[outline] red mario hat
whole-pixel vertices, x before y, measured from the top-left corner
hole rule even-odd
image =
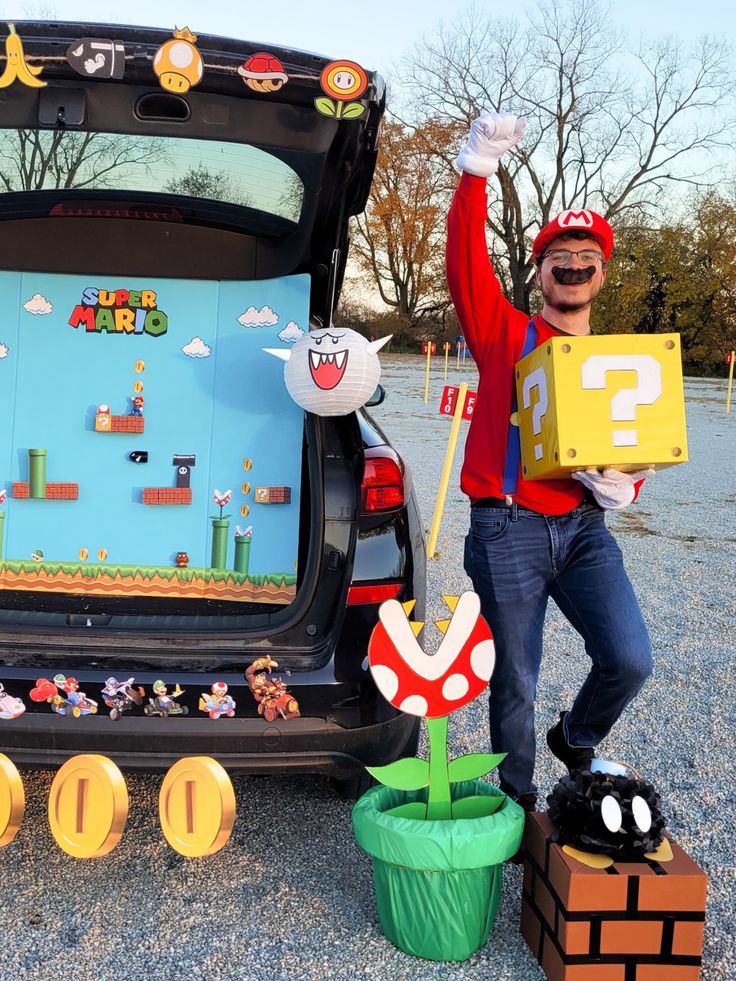
[[[593,211],[585,210],[567,210],[562,212],[541,229],[534,241],[532,251],[533,257],[538,258],[542,255],[552,241],[568,232],[575,231],[583,231],[600,244],[606,263],[609,259],[613,248],[613,231],[609,223],[601,216]]]

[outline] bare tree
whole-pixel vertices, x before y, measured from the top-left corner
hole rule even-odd
[[[103,188],[115,185],[121,170],[139,169],[146,172],[151,165],[163,163],[166,154],[157,141],[140,137],[76,131],[23,129],[0,131],[0,187],[6,191],[25,191],[55,189]]]
[[[491,203],[488,220],[508,271],[508,295],[517,307],[528,310],[531,284],[526,282],[530,268],[529,238],[559,210],[589,207],[600,211],[610,220],[625,224],[659,216],[668,200],[667,190],[680,182],[703,187],[713,183],[714,152],[729,145],[736,122],[726,111],[736,90],[727,44],[722,39],[704,38],[687,54],[671,37],[644,44],[635,52],[627,51],[622,36],[610,27],[606,7],[598,0],[571,0],[551,4],[542,0],[523,27],[514,21],[493,20],[475,7],[419,45],[406,63],[406,81],[411,93],[409,108],[416,120],[426,115],[446,120],[465,133],[474,117],[484,112],[506,110],[528,117],[528,129],[523,146],[499,168],[500,197]],[[453,154],[443,146],[437,156],[449,168]]]

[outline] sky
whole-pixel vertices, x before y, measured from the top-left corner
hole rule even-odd
[[[426,33],[433,33],[443,19],[448,20],[469,5],[455,0],[384,0],[308,3],[303,0],[274,0],[260,4],[229,0],[211,0],[206,4],[192,0],[156,0],[127,0],[126,4],[109,0],[9,0],[3,19],[51,19],[134,24],[167,28],[188,25],[191,30],[304,49],[335,58],[346,56],[390,78],[390,69]],[[628,29],[635,38],[641,33],[656,35],[672,33],[686,41],[706,32],[736,40],[736,11],[729,0],[615,0],[610,15],[613,26]],[[494,15],[520,14],[523,7],[494,0],[486,0],[475,5]]]

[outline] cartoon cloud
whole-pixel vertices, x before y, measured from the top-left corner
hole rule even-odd
[[[294,343],[291,349],[262,349],[268,353],[285,361],[284,380],[288,391],[295,402],[306,410],[322,416],[335,416],[346,415],[366,403],[375,390],[380,378],[380,363],[376,353],[390,339],[390,335],[370,343],[360,334],[350,329],[330,327],[310,331]]]

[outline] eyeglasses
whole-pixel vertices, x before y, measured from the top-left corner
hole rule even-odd
[[[545,252],[542,256],[543,259],[549,257],[554,264],[567,265],[571,260],[572,256],[577,256],[581,263],[588,265],[594,264],[599,260],[604,262],[604,256],[600,251],[589,249],[576,251],[564,249],[557,249]]]

